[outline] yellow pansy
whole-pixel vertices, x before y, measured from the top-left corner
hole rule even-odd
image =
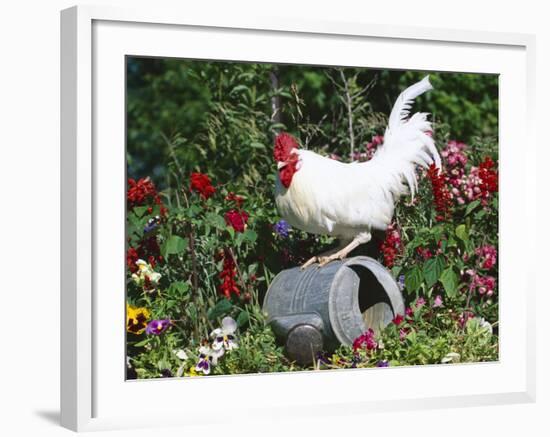
[[[127,325],[127,331],[134,334],[139,334],[143,333],[147,325],[147,322],[150,317],[150,313],[148,309],[143,307],[135,307],[127,303],[126,315]]]

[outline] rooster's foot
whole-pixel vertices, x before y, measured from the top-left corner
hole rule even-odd
[[[319,262],[318,267],[322,267],[326,265],[332,261],[338,260],[342,260],[347,256],[347,252],[341,251],[339,251],[329,256],[321,257],[319,258]]]
[[[302,271],[303,270],[312,265],[318,262],[318,268],[324,266],[330,262],[334,260],[340,260],[344,259],[347,253],[340,253],[343,251],[340,251],[333,254],[326,256],[314,256],[312,257],[300,267]]]
[[[371,237],[370,232],[361,232],[348,244],[339,250],[329,255],[325,255],[315,256],[311,257],[308,261],[301,266],[301,270],[305,270],[305,269],[313,264],[318,263],[318,268],[322,267],[326,265],[332,261],[338,260],[342,260],[347,257],[349,253],[355,249],[358,245],[364,244],[370,241]]]
[[[303,271],[304,270],[311,265],[317,262],[318,262],[319,258],[320,257],[314,256],[312,257],[299,268]]]

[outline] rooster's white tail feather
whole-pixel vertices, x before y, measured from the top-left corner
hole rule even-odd
[[[389,118],[388,129],[397,129],[400,124],[406,119],[409,114],[409,111],[415,98],[428,91],[434,88],[429,81],[429,76],[426,76],[420,81],[409,87],[399,95],[394,105]]]
[[[407,191],[401,181],[405,180],[412,198],[417,190],[417,181],[415,171],[417,165],[428,168],[433,162],[437,168],[441,168],[441,160],[431,135],[431,124],[427,119],[427,113],[416,113],[409,118],[409,111],[415,98],[433,88],[429,81],[429,76],[403,91],[397,99],[391,112],[384,138],[384,144],[379,149],[375,156],[376,160],[383,166],[387,175],[391,175],[389,189],[393,195],[397,197]]]

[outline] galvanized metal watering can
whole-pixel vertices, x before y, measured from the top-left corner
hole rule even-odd
[[[268,290],[262,307],[268,315],[268,320],[279,342],[284,344],[286,353],[290,358],[303,365],[311,364],[319,351],[332,351],[341,344],[351,345],[353,340],[370,328],[376,331],[390,323],[396,314],[404,314],[404,304],[402,295],[396,282],[388,270],[372,258],[360,256],[341,261],[335,261],[321,268],[314,264],[303,271],[298,267],[282,271],[273,280]]]

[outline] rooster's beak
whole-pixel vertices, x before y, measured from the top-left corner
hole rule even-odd
[[[277,169],[280,170],[286,166],[288,164],[285,162],[277,162]]]

